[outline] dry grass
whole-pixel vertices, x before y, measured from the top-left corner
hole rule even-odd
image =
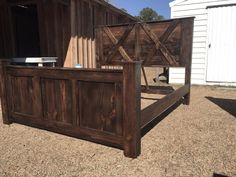
[[[122,151],[115,149],[49,132],[32,128],[17,124],[7,125],[0,124],[0,177],[27,176],[37,176],[41,177],[46,176],[52,177],[63,176],[70,177],[77,176],[86,177],[109,176],[107,177],[117,176],[144,177],[142,176],[155,177],[212,177],[214,172],[232,177],[236,177],[236,125],[235,110],[236,90],[212,87],[199,87],[195,86],[192,90],[192,101],[189,107],[181,105],[147,134],[142,140],[142,153],[140,157],[134,160],[124,157]],[[224,100],[222,99],[235,99],[233,100]],[[206,96],[212,98],[207,99]],[[224,107],[223,110],[220,106]]]

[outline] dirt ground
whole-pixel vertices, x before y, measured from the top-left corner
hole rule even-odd
[[[20,176],[25,177],[42,177],[46,176],[53,177],[101,177],[111,177],[113,176],[126,177],[211,177],[215,173],[232,177],[236,177],[236,89],[231,88],[211,87],[193,86],[192,91],[192,99],[190,107],[181,105],[147,134],[142,138],[142,154],[136,159],[125,158],[122,151],[112,148],[69,137],[45,131],[32,128],[17,124],[7,125],[0,124],[0,177],[6,177]]]

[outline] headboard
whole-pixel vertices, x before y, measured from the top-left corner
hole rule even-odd
[[[120,65],[123,61],[127,61],[136,60],[143,61],[143,66],[151,66],[174,67],[185,67],[191,63],[193,30],[194,18],[190,18],[172,19],[163,21],[143,23],[143,22],[110,26],[100,26],[96,28],[96,58],[97,66],[100,67],[103,65]]]

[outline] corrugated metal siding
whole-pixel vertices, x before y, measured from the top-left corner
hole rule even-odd
[[[171,18],[179,18],[195,16],[194,33],[193,43],[192,70],[192,83],[195,84],[206,84],[207,56],[207,49],[206,51],[207,43],[207,28],[208,16],[206,7],[209,6],[217,5],[230,4],[236,3],[236,0],[188,0],[179,3],[171,7]],[[184,69],[170,68],[170,77],[169,79],[170,83],[184,83]]]

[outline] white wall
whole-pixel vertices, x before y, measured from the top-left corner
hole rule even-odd
[[[170,3],[171,11],[171,18],[177,18],[190,17],[195,16],[194,33],[193,44],[192,67],[192,84],[208,84],[206,81],[207,58],[207,25],[208,23],[207,6],[211,6],[229,4],[235,4],[236,0],[181,0],[177,0]],[[184,83],[184,69],[178,68],[170,68],[170,74],[169,72],[170,77],[169,79],[170,83]],[[217,84],[219,83],[214,83]]]

